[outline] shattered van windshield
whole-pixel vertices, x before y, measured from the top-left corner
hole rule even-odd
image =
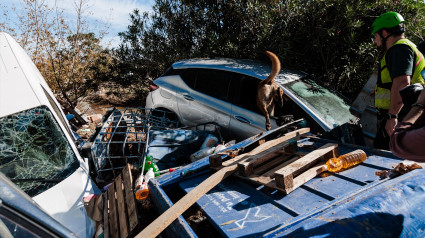
[[[348,122],[355,117],[349,112],[349,106],[341,97],[325,88],[319,85],[315,82],[309,78],[303,78],[303,79],[286,84],[285,87],[298,97],[307,107],[324,120],[328,125],[333,126],[338,126]]]
[[[73,173],[80,166],[77,158],[60,127],[47,107],[42,106],[4,117],[0,119],[0,171],[4,174],[16,184],[25,192],[31,196],[34,196],[48,189],[61,181]]]

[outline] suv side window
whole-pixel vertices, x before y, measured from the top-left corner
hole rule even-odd
[[[239,74],[238,79],[233,81],[230,87],[230,94],[233,95],[232,100],[232,104],[251,111],[257,113],[262,114],[258,108],[256,101],[257,90],[260,80],[256,78],[245,75]]]
[[[197,72],[197,70],[195,69],[188,69],[186,70],[180,74],[180,75],[183,80],[190,88],[194,89],[195,87]]]
[[[225,101],[230,101],[228,91],[230,83],[235,74],[225,71],[209,69],[187,69],[181,76],[182,78],[188,86],[195,90],[215,98]]]

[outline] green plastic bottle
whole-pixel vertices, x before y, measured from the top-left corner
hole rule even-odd
[[[147,155],[149,156],[146,156],[145,164],[143,173],[145,174],[149,169],[150,168],[152,168],[155,175],[155,177],[156,177],[160,175],[158,166],[156,164],[153,160],[153,157],[151,155]],[[140,168],[142,167],[141,165]]]

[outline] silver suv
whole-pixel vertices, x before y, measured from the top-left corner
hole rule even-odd
[[[225,136],[239,140],[255,135],[265,130],[265,119],[257,107],[256,101],[257,85],[269,75],[271,68],[271,63],[249,60],[225,59],[216,59],[192,59],[179,61],[175,63],[160,77],[150,85],[150,92],[146,100],[146,108],[154,108],[171,112],[173,119],[178,119],[183,125],[190,126],[211,122],[217,123]],[[295,119],[302,118],[306,119],[313,132],[327,132],[340,125],[355,120],[355,116],[350,113],[349,106],[343,98],[318,84],[303,72],[297,72],[283,69],[275,80],[283,89],[287,100],[282,109],[274,115],[293,115]],[[271,117],[272,129],[277,127],[277,117]]]

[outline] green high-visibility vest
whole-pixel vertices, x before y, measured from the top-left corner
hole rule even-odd
[[[389,71],[387,67],[385,58],[386,54],[381,60],[380,75],[380,83],[379,78],[375,90],[375,107],[382,109],[389,109],[390,103],[390,92],[392,84],[392,79],[391,79]],[[402,39],[398,41],[392,46],[399,44],[405,44],[412,48],[416,56],[413,74],[411,78],[411,84],[418,83],[424,86],[425,82],[420,72],[425,69],[425,62],[423,54],[419,51],[414,43],[407,39]]]

